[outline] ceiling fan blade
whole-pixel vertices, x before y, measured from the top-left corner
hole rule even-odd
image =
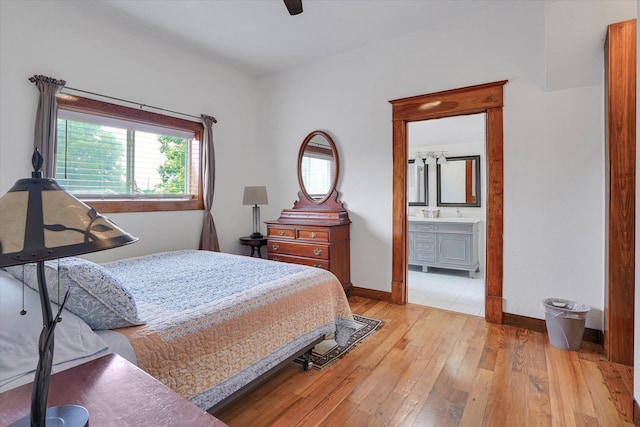
[[[302,6],[302,0],[284,0],[284,2],[291,16],[292,15],[296,15],[302,13],[303,9]]]

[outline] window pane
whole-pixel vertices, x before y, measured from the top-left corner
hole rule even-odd
[[[58,140],[56,174],[56,178],[63,187],[72,193],[91,194],[119,194],[126,193],[126,154],[127,136],[126,131],[119,129],[111,129],[107,130],[98,125],[86,123],[58,120]]]
[[[189,194],[188,159],[189,139],[161,135],[145,132],[135,132],[135,186],[137,194],[161,194],[182,195]]]
[[[307,157],[306,155],[302,158],[301,167],[301,172],[303,183],[308,194],[313,198],[324,197],[329,190],[331,185],[331,173],[332,161],[325,158]]]
[[[100,125],[69,120],[58,119],[58,145],[56,178],[62,186],[72,193],[79,195],[107,197],[189,197],[192,193],[192,163],[193,155],[191,151],[192,139]]]

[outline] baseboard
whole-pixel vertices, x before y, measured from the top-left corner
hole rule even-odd
[[[503,324],[520,328],[523,328],[535,331],[547,333],[545,320],[507,313],[503,313]],[[586,328],[585,329],[583,337],[583,341],[589,342],[602,345],[603,343],[602,331],[596,329]]]
[[[544,333],[547,333],[545,320],[519,315],[507,313],[502,313],[502,324],[531,330]],[[375,290],[353,286],[349,295],[387,302],[393,303],[391,292]],[[583,337],[583,341],[603,345],[603,336],[602,331],[595,329],[585,328]]]
[[[382,291],[352,286],[351,290],[350,295],[355,296],[376,300],[378,300],[386,302],[393,303],[391,296],[391,292]]]
[[[633,421],[636,426],[640,426],[640,407],[637,402],[635,398],[633,400]]]

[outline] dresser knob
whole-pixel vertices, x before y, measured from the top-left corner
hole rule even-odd
[[[316,237],[316,233],[312,232],[310,232],[309,236],[311,237],[309,238],[314,238]]]
[[[285,234],[285,231],[283,230],[279,230],[278,233],[281,237],[282,236]]]
[[[318,256],[322,254],[322,250],[317,248],[316,247],[313,251],[316,256]]]
[[[275,261],[279,261],[281,260],[277,257],[273,257],[272,260]]]
[[[317,268],[322,268],[322,264],[314,264],[313,266]]]
[[[273,250],[276,251],[279,249],[279,245],[277,244],[273,244],[272,247]]]

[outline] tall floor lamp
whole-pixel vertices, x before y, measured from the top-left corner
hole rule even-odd
[[[254,205],[253,210],[253,233],[249,236],[252,238],[261,238],[263,237],[260,231],[260,209],[258,205],[264,205],[268,204],[266,186],[248,186],[244,188],[243,205]]]
[[[38,284],[42,313],[43,326],[38,345],[39,359],[33,384],[30,415],[15,422],[12,426],[44,427],[48,425],[84,426],[88,419],[88,412],[83,406],[71,405],[58,406],[46,409],[54,351],[54,331],[69,293],[68,289],[55,317],[52,312],[45,275],[44,261],[48,260],[89,253],[125,245],[138,240],[61,188],[55,180],[42,177],[41,169],[43,158],[36,149],[32,158],[34,171],[31,178],[21,179],[0,199],[0,267],[4,267],[35,262],[37,266]]]

